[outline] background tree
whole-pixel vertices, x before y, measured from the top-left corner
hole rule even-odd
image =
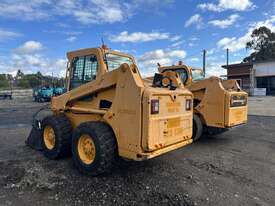
[[[251,35],[252,40],[248,42],[247,41],[246,48],[251,50],[253,51],[250,56],[246,57],[243,61],[246,62],[263,61],[268,60],[275,59],[275,33],[270,30],[269,28],[265,27],[261,27],[254,30]]]
[[[24,73],[19,69],[17,72],[16,76],[14,77],[17,79],[21,79],[24,75]]]
[[[20,70],[18,70],[16,76],[12,78],[12,75],[6,74],[0,74],[0,87],[1,89],[5,89],[9,88],[11,83],[13,88],[18,88],[16,87],[23,88],[36,88],[45,86],[56,87],[64,87],[65,81],[65,79],[51,76],[45,76],[40,72],[38,72],[34,74],[25,74]]]
[[[8,88],[9,86],[9,82],[7,77],[8,76],[4,74],[0,74],[0,88]]]

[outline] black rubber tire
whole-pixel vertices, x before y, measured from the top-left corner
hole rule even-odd
[[[64,157],[71,155],[72,126],[68,118],[64,115],[55,115],[51,116],[48,116],[43,119],[42,124],[42,132],[47,125],[51,126],[54,130],[55,136],[55,144],[54,148],[50,150],[46,147],[43,136],[42,136],[42,149],[43,153],[47,158],[52,159],[56,159]]]
[[[110,126],[102,122],[87,122],[83,123],[77,127],[73,134],[72,141],[72,153],[74,162],[79,171],[87,175],[94,176],[105,173],[110,172],[110,171],[114,165],[117,154],[117,145],[114,133]],[[90,136],[94,142],[96,153],[94,161],[89,165],[84,163],[80,158],[77,150],[79,138],[82,134],[86,134]]]
[[[203,125],[201,120],[199,116],[195,114],[193,116],[193,137],[192,135],[193,141],[197,141],[202,137],[203,131]]]

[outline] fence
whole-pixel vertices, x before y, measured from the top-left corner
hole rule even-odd
[[[14,89],[16,90],[12,90],[12,97],[15,99],[20,98],[31,98],[33,93],[33,90],[31,89]],[[11,91],[9,90],[1,90],[0,93],[2,94],[6,93],[10,93]]]

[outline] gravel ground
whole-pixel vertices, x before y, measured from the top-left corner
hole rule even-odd
[[[157,205],[184,205],[188,206],[197,205],[217,205],[226,206],[253,205],[258,206],[275,205],[275,130],[274,126],[275,117],[250,116],[248,125],[233,129],[228,132],[214,138],[205,138],[201,141],[154,159],[143,162],[121,162],[110,174],[93,178],[82,175],[74,167],[71,158],[54,161],[44,158],[42,154],[25,146],[24,142],[31,129],[31,117],[34,111],[41,107],[41,104],[33,103],[28,100],[14,101],[5,100],[0,102],[0,205],[28,206],[33,205]]]
[[[275,116],[275,110],[274,106],[275,100],[275,96],[268,96],[262,97],[258,96],[260,97],[249,97],[249,114],[254,115],[271,116]]]

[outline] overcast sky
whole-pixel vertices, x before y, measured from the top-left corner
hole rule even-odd
[[[104,38],[105,43],[112,49],[132,54],[136,57],[141,73],[145,76],[152,74],[156,71],[158,61],[161,65],[170,65],[182,60],[187,64],[198,67],[202,67],[202,50],[207,49],[207,75],[219,75],[225,72],[220,66],[226,62],[225,48],[230,48],[230,63],[239,62],[250,53],[245,48],[245,44],[250,38],[250,34],[253,29],[265,25],[275,31],[275,0],[269,0],[203,0],[89,0],[0,0],[0,73],[8,73],[15,74],[19,68],[25,73],[30,73],[40,71],[44,74],[64,75],[66,66],[66,52],[80,48],[97,47],[101,45],[101,38]]]

